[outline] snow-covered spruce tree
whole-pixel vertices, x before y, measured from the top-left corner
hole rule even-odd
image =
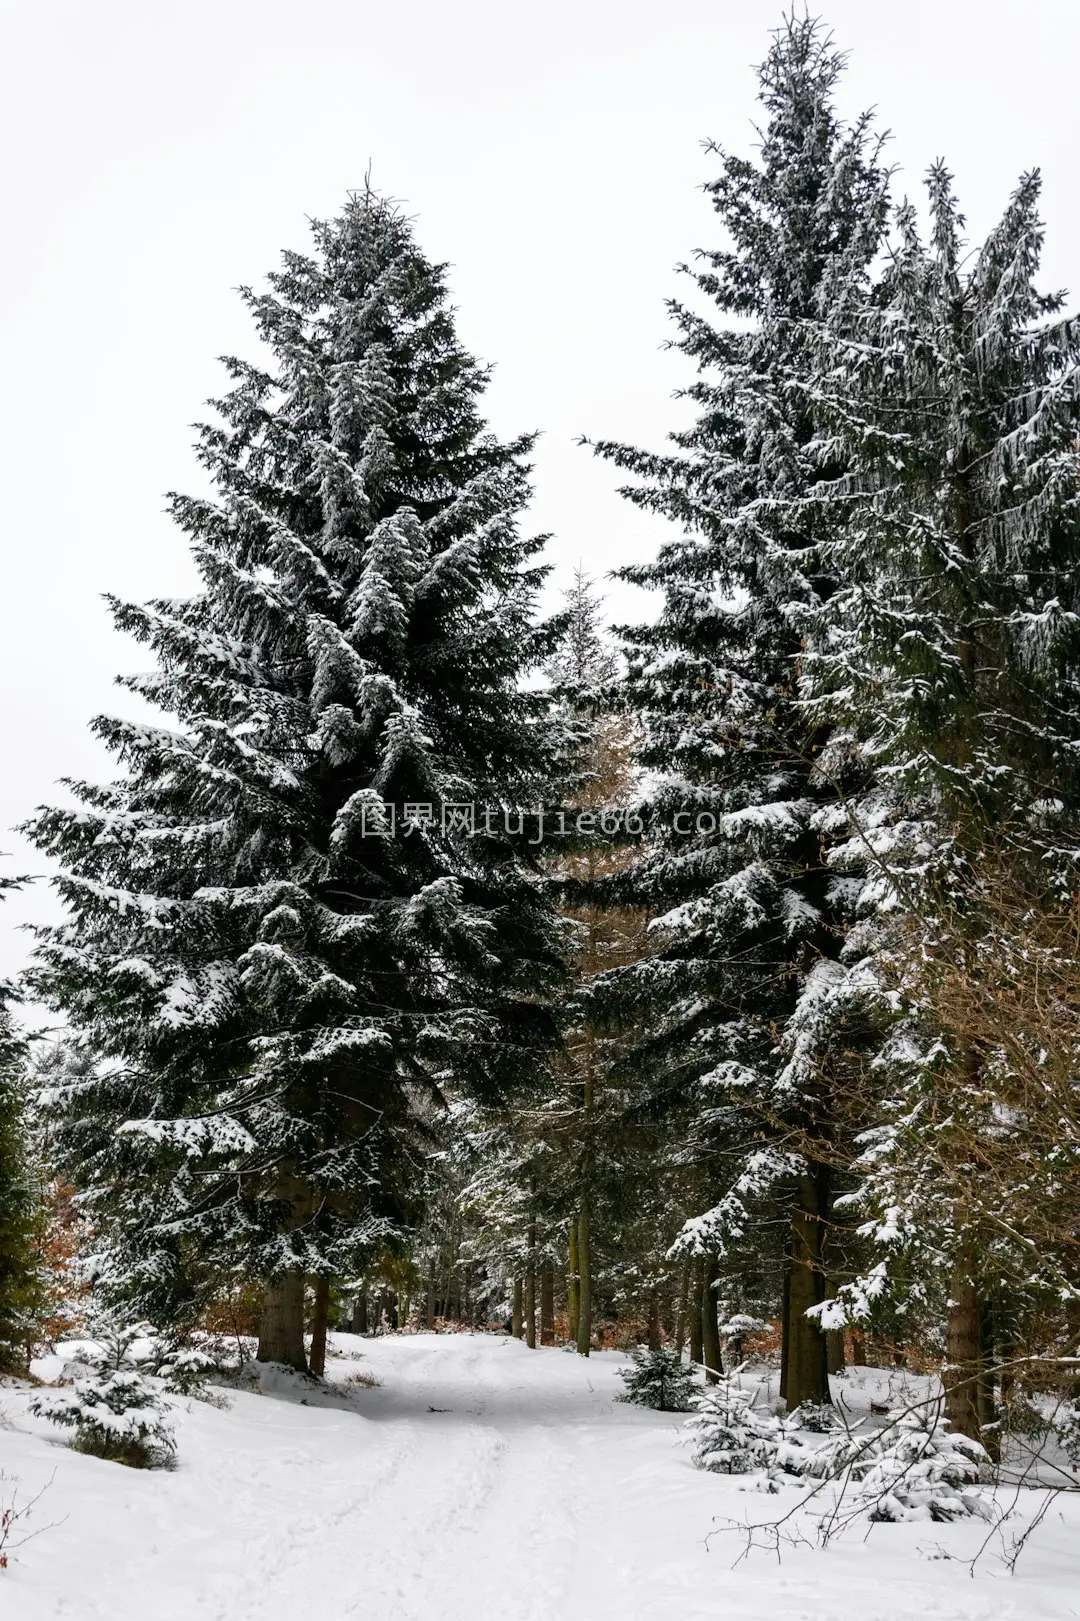
[[[654,1349],[641,1347],[631,1353],[631,1366],[619,1370],[619,1375],[627,1387],[625,1393],[616,1399],[656,1410],[668,1412],[691,1410],[697,1384],[693,1368],[683,1361],[681,1353],[669,1347]]]
[[[850,1471],[858,1483],[857,1498],[867,1504],[868,1517],[873,1521],[894,1522],[912,1520],[948,1521],[973,1516],[991,1518],[993,1501],[976,1487],[990,1464],[983,1446],[965,1435],[951,1433],[935,1402],[924,1407],[904,1414],[895,1426],[886,1431],[879,1443],[861,1451]]]
[[[824,1293],[831,1190],[831,1107],[815,1042],[823,1001],[842,1008],[863,999],[839,959],[847,896],[826,867],[823,824],[836,792],[813,768],[822,724],[799,709],[799,658],[805,618],[836,587],[816,548],[822,515],[800,499],[839,469],[815,460],[816,418],[810,385],[814,358],[804,330],[826,307],[856,297],[885,230],[887,178],[868,116],[846,126],[833,101],[844,61],[814,21],[792,17],[778,32],[758,76],[765,119],[757,162],[724,155],[720,176],[708,188],[728,244],[705,254],[694,280],[728,326],[676,302],[677,345],[699,370],[687,394],[699,413],[663,455],[602,443],[597,450],[638,480],[623,492],[637,505],[670,517],[682,530],[650,564],[623,569],[622,578],[664,595],[656,623],[626,631],[630,702],[642,726],[649,841],[626,890],[657,914],[664,947],[644,963],[607,978],[609,998],[650,1031],[636,1052],[637,1067],[670,1112],[679,1106],[680,1156],[695,1152],[707,1178],[711,1209],[686,1227],[679,1246],[700,1258],[707,1361],[718,1358],[713,1281],[722,1276],[726,1293],[761,1299],[763,1269],[770,1274],[769,1310],[784,1304],[784,1392],[792,1405],[827,1398],[826,1344],[807,1311]],[[736,1278],[749,1245],[759,1277]],[[798,1132],[811,1149],[792,1152],[779,1146]]]
[[[836,1315],[865,1316],[893,1282],[915,1303],[929,1291],[948,1301],[949,1416],[956,1431],[977,1437],[993,1410],[978,1371],[995,1329],[985,1318],[983,1284],[1029,1291],[1040,1280],[1061,1299],[1062,1253],[1027,1225],[1033,1190],[1017,1151],[1013,1190],[1001,1186],[1010,1133],[1023,1146],[1041,1060],[997,1015],[1011,1001],[1023,1016],[1024,963],[1046,949],[1038,919],[1075,893],[1080,830],[1080,506],[1076,449],[1080,423],[1080,322],[1060,318],[1061,299],[1036,290],[1042,238],[1037,174],[1023,177],[1000,223],[969,256],[949,174],[938,164],[929,176],[930,239],[923,243],[912,207],[900,210],[896,247],[876,298],[846,313],[843,329],[823,331],[814,405],[826,425],[820,456],[835,459],[837,439],[851,450],[854,471],[815,492],[823,513],[820,567],[842,584],[809,627],[802,691],[809,718],[830,732],[822,774],[863,771],[865,787],[848,799],[838,856],[864,884],[864,909],[891,921],[865,928],[866,962],[906,993],[909,1015],[888,1041],[876,1066],[884,1111],[867,1143],[864,1211],[881,1244],[873,1273],[845,1289]],[[1038,1158],[1050,1176],[1048,1208],[1060,1207],[1060,1189],[1075,1172],[1075,1138],[1065,1110]],[[981,1144],[997,1144],[993,1175],[980,1175]],[[1009,941],[1010,918],[1027,937]]]
[[[137,1468],[170,1468],[175,1460],[175,1437],[165,1381],[149,1372],[134,1356],[136,1342],[146,1337],[145,1325],[122,1325],[106,1320],[99,1322],[85,1372],[67,1390],[37,1394],[30,1403],[31,1412],[73,1432],[72,1449]]]
[[[560,973],[561,925],[500,807],[533,803],[549,773],[541,694],[523,678],[550,650],[534,619],[538,542],[519,535],[530,440],[499,443],[478,414],[487,374],[458,343],[441,268],[425,260],[397,208],[365,190],[334,220],[313,224],[314,254],[287,253],[267,292],[243,291],[266,351],[265,362],[226,361],[234,385],[198,442],[214,495],[171,500],[204,580],[192,601],[112,606],[119,627],[150,645],[158,667],[124,683],[175,719],[172,727],[102,717],[95,728],[125,768],[110,786],[73,785],[80,808],[42,810],[30,829],[39,846],[59,861],[69,921],[41,932],[34,984],[90,1040],[100,1059],[92,1076],[57,1092],[59,1150],[102,1240],[101,1288],[157,1323],[197,1309],[201,1293],[226,1276],[267,1281],[259,1356],[303,1367],[304,1274],[357,1275],[367,1250],[410,1214],[417,1137],[430,1139],[447,1089],[498,1097],[535,1078],[551,1025],[544,996]]]
[[[695,1414],[683,1426],[683,1440],[691,1449],[692,1460],[696,1466],[716,1473],[741,1474],[762,1470],[772,1477],[779,1471],[796,1474],[802,1467],[804,1456],[798,1438],[790,1439],[784,1421],[756,1406],[757,1391],[740,1384],[741,1368],[720,1377],[714,1387],[700,1394],[695,1401]]]

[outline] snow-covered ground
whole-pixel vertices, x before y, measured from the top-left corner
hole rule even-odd
[[[26,1390],[1,1391],[0,1500],[30,1495],[54,1475],[30,1525],[44,1528],[0,1575],[0,1618],[9,1621],[290,1621],[308,1617],[378,1617],[383,1621],[452,1621],[494,1614],[523,1621],[830,1621],[839,1615],[874,1621],[1057,1621],[1080,1616],[1080,1500],[1059,1498],[1010,1577],[990,1546],[973,1578],[965,1561],[988,1533],[983,1522],[864,1526],[827,1550],[794,1548],[780,1562],[759,1552],[732,1568],[743,1544],[729,1532],[707,1540],[715,1516],[758,1519],[783,1513],[795,1495],[765,1496],[694,1469],[676,1438],[680,1419],[617,1403],[619,1354],[575,1355],[492,1336],[419,1335],[366,1340],[334,1335],[328,1375],[339,1383],[363,1369],[383,1382],[300,1404],[297,1381],[271,1377],[262,1393],[231,1392],[227,1411],[197,1401],[179,1404],[179,1466],[173,1473],[141,1472],[71,1453],[52,1426],[26,1416]],[[1006,1540],[1023,1528],[1023,1516],[1002,1528]]]

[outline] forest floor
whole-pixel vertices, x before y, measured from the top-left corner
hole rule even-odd
[[[967,1562],[988,1534],[985,1523],[860,1525],[824,1550],[808,1545],[739,1560],[744,1538],[714,1521],[779,1518],[798,1496],[740,1491],[738,1481],[696,1471],[677,1441],[679,1418],[618,1403],[620,1353],[597,1353],[587,1361],[560,1349],[535,1350],[502,1336],[420,1334],[366,1339],[333,1335],[326,1393],[275,1371],[256,1390],[229,1391],[227,1410],[196,1401],[178,1404],[179,1464],[173,1472],[140,1472],[70,1452],[52,1426],[26,1416],[28,1389],[13,1384],[0,1391],[0,1506],[48,1485],[26,1527],[40,1531],[0,1572],[0,1616],[17,1621],[286,1621],[378,1616],[384,1621],[469,1621],[487,1613],[528,1621],[825,1621],[840,1615],[870,1621],[1057,1621],[1080,1616],[1080,1498],[1056,1499],[1010,1576],[1000,1556],[1042,1500],[1035,1492],[992,1540],[972,1576]],[[871,1385],[858,1377],[844,1382],[857,1406]],[[376,1388],[355,1384],[359,1372],[381,1380]],[[55,1377],[58,1368],[36,1365],[40,1377]]]

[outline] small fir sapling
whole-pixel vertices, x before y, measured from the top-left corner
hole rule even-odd
[[[693,1409],[697,1383],[692,1366],[683,1362],[681,1355],[672,1348],[664,1347],[654,1351],[641,1347],[631,1352],[631,1366],[617,1370],[627,1388],[618,1400],[665,1412],[687,1412]]]
[[[973,1516],[989,1518],[993,1510],[990,1498],[977,1488],[989,1465],[988,1453],[979,1442],[950,1431],[948,1421],[940,1416],[940,1404],[934,1403],[906,1414],[853,1464],[851,1473],[859,1479],[858,1497],[868,1503],[871,1521],[933,1520],[946,1521]]]
[[[136,1342],[146,1336],[144,1326],[106,1328],[88,1359],[89,1373],[75,1380],[70,1389],[43,1394],[32,1399],[29,1411],[62,1427],[74,1429],[73,1450],[138,1468],[171,1468],[175,1458],[175,1436],[162,1381],[142,1370],[133,1351]]]
[[[692,1461],[697,1466],[715,1473],[746,1474],[757,1471],[799,1473],[801,1444],[789,1435],[786,1421],[754,1408],[755,1392],[742,1387],[738,1380],[741,1369],[737,1369],[695,1399],[695,1414],[684,1425],[685,1440],[691,1448]]]

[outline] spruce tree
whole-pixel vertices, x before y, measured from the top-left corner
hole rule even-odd
[[[824,1341],[805,1311],[822,1297],[831,1200],[829,1099],[808,1031],[823,998],[842,1003],[848,994],[846,968],[838,961],[847,897],[828,871],[824,848],[836,791],[815,772],[816,725],[799,707],[799,661],[806,618],[836,587],[817,557],[821,512],[798,499],[839,470],[818,460],[815,406],[809,388],[815,360],[805,326],[861,288],[885,228],[887,179],[869,116],[845,126],[833,102],[844,61],[815,21],[791,17],[777,33],[758,75],[765,118],[758,162],[722,154],[721,175],[707,188],[728,243],[703,255],[693,282],[727,325],[673,302],[678,347],[698,369],[688,393],[697,418],[659,455],[605,443],[597,449],[636,479],[624,492],[634,504],[669,517],[683,532],[663,545],[655,561],[622,570],[622,578],[664,596],[656,622],[627,630],[628,698],[643,729],[650,837],[627,891],[654,910],[664,943],[658,955],[609,979],[609,994],[650,1034],[638,1045],[637,1070],[676,1124],[683,1163],[696,1155],[711,1208],[687,1226],[679,1245],[704,1268],[702,1306],[709,1345],[715,1340],[715,1278],[737,1296],[765,1291],[776,1308],[784,1272],[784,1391],[792,1405],[827,1397]],[[756,1280],[741,1277],[748,1231],[755,1229]],[[768,1238],[786,1207],[788,1235],[779,1247]]]
[[[874,1094],[881,1106],[866,1158],[865,1205],[879,1243],[872,1272],[846,1289],[833,1317],[866,1315],[890,1289],[910,1311],[948,1299],[949,1416],[956,1430],[976,1438],[993,1405],[980,1371],[995,1330],[986,1313],[988,1283],[999,1293],[1062,1295],[1061,1257],[1025,1236],[1023,1154],[1017,1153],[1016,1208],[1003,1207],[1000,1182],[979,1183],[979,1141],[1023,1141],[1028,1126],[1012,1033],[969,1017],[986,990],[992,1008],[1011,994],[1022,962],[1040,949],[1039,920],[1075,893],[1080,817],[1080,506],[1076,451],[1080,417],[1080,322],[1059,317],[1063,300],[1036,289],[1042,239],[1037,173],[1023,177],[999,225],[970,256],[949,175],[940,163],[929,176],[930,238],[923,242],[913,207],[900,210],[897,243],[877,297],[821,332],[822,456],[837,435],[852,447],[852,473],[815,492],[826,514],[821,565],[844,582],[809,630],[803,690],[808,713],[831,730],[822,772],[862,772],[862,787],[846,803],[847,846],[837,851],[862,893],[864,965],[879,982],[907,991],[903,1019],[876,1060]],[[951,1018],[929,985],[944,967],[963,987]],[[1074,1159],[1062,1116],[1048,1165]],[[983,936],[999,941],[989,961]],[[1020,934],[1006,938],[1010,914]]]
[[[94,727],[124,769],[111,785],[72,784],[79,808],[42,810],[30,831],[59,865],[68,921],[41,931],[33,983],[88,1038],[99,1059],[92,1075],[58,1095],[60,1153],[104,1239],[101,1288],[156,1321],[192,1312],[224,1277],[264,1279],[267,1291],[259,1355],[303,1367],[304,1276],[350,1275],[418,1213],[414,1147],[431,1142],[449,1089],[494,1100],[533,1080],[553,1027],[545,996],[560,974],[561,927],[505,807],[533,803],[550,772],[542,693],[524,678],[550,651],[534,613],[540,542],[520,536],[530,439],[500,443],[479,415],[487,373],[458,343],[441,267],[426,260],[397,208],[364,190],[333,220],[314,223],[312,255],[287,252],[265,291],[242,290],[266,353],[258,363],[227,358],[231,387],[197,441],[211,496],[172,496],[172,515],[189,539],[203,589],[188,602],[111,603],[117,625],[153,650],[155,670],[123,682],[171,718],[169,726],[102,717]]]

